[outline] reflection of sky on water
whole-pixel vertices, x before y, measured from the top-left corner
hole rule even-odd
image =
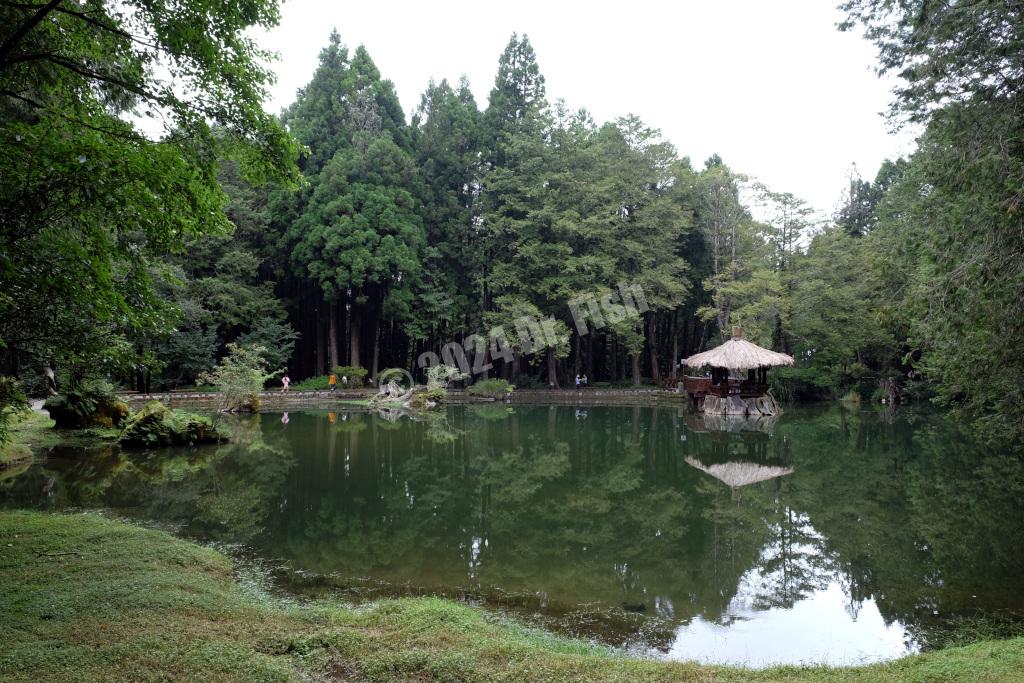
[[[901,622],[886,623],[874,599],[852,600],[831,558],[819,556],[815,545],[823,539],[804,515],[795,515],[793,529],[805,541],[784,546],[782,542],[773,543],[763,550],[758,566],[742,576],[735,595],[719,621],[710,621],[698,615],[678,628],[666,657],[677,660],[694,660],[704,663],[747,665],[757,667],[778,664],[816,664],[843,665],[862,664],[894,659],[917,650]]]
[[[855,619],[848,614],[848,600],[840,584],[834,581],[823,590],[817,590],[790,608],[772,608],[762,611],[753,611],[747,605],[735,610],[730,605],[730,614],[734,619],[727,627],[697,617],[676,630],[676,637],[668,653],[669,658],[679,660],[696,660],[704,663],[737,664],[760,666],[782,663],[797,663],[842,665],[873,662],[896,658],[914,651],[906,644],[904,627],[898,623],[886,625],[873,599],[863,602]]]

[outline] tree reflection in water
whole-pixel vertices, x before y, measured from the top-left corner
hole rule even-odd
[[[866,602],[888,623],[907,628],[907,638],[926,645],[951,618],[1020,609],[1023,468],[1019,461],[979,448],[940,420],[911,412],[883,419],[873,412],[792,409],[781,420],[754,424],[710,423],[674,408],[589,408],[583,420],[569,407],[458,406],[425,418],[371,413],[292,412],[286,424],[275,414],[239,419],[231,425],[235,440],[224,446],[151,452],[53,451],[47,461],[0,485],[4,504],[50,508],[106,507],[180,529],[192,537],[247,545],[304,572],[302,583],[363,594],[435,592],[510,607],[571,633],[593,635],[614,643],[638,641],[667,649],[676,626],[695,620],[722,625],[797,606],[831,587],[841,587],[847,620],[855,620]]]

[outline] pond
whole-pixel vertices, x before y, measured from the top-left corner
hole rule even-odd
[[[884,660],[955,641],[965,624],[1019,624],[1024,607],[1024,505],[1024,464],[974,444],[939,414],[793,408],[774,423],[707,421],[676,407],[587,407],[458,405],[426,418],[384,413],[315,411],[262,414],[232,421],[234,441],[226,446],[142,452],[56,448],[27,472],[0,484],[0,505],[44,509],[101,508],[231,548],[271,571],[278,584],[307,595],[333,591],[356,601],[388,595],[437,594],[471,601],[545,627],[659,657],[757,666],[798,662],[848,664]]]

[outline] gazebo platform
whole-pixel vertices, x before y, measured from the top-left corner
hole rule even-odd
[[[747,397],[734,396],[722,397],[711,395],[705,396],[699,403],[697,408],[706,414],[722,415],[753,416],[761,415],[770,416],[780,415],[782,411],[775,398],[767,393],[763,395]]]

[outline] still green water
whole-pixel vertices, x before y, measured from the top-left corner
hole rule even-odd
[[[775,662],[855,663],[886,659],[944,643],[977,620],[1017,628],[1024,605],[1024,463],[973,444],[942,416],[905,412],[792,409],[774,424],[713,422],[674,407],[569,407],[484,405],[454,407],[428,418],[360,412],[267,413],[231,421],[235,441],[227,446],[145,452],[54,448],[43,463],[0,485],[3,506],[51,509],[102,508],[174,529],[186,536],[242,548],[294,591],[340,591],[356,600],[396,594],[441,594],[504,610],[556,630],[667,657],[760,665]]]

